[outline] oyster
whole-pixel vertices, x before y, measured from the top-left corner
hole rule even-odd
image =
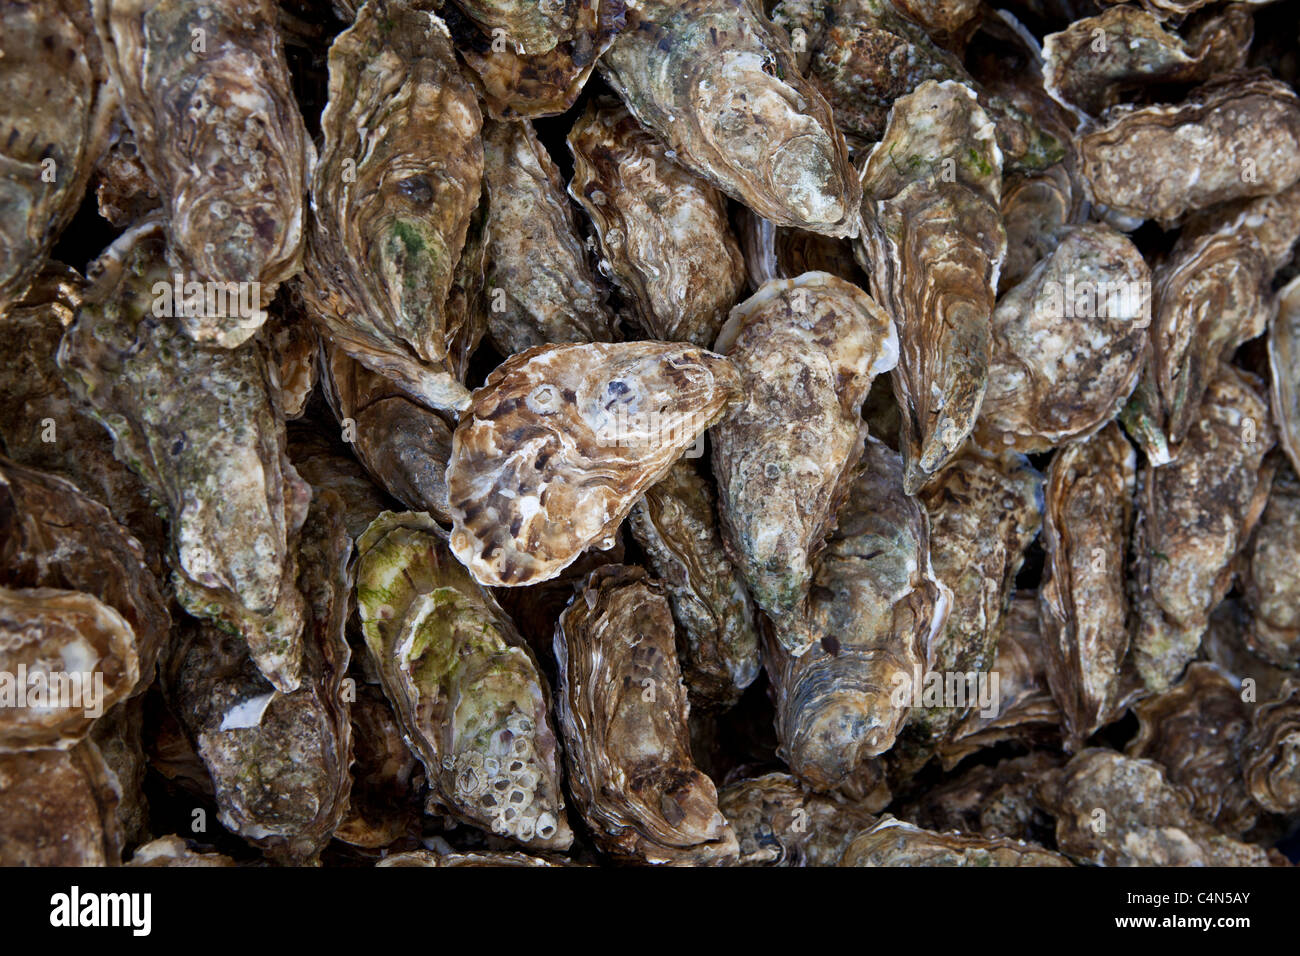
[[[951,458],[975,424],[987,385],[991,321],[997,277],[1007,246],[1000,214],[1001,155],[990,120],[976,102],[974,91],[956,82],[928,82],[896,101],[884,137],[867,158],[861,174],[864,190],[864,232],[856,247],[860,262],[872,277],[872,289],[898,329],[900,352],[893,385],[902,411],[901,444],[906,467],[905,490],[914,495]]]
[[[994,765],[979,764],[948,781],[928,790],[914,803],[897,810],[904,818],[920,827],[939,832],[956,831],[992,838],[1000,838],[1041,843],[1050,842],[1054,823],[1038,802],[1035,789],[1039,781],[1062,766],[1064,758],[1050,751],[1034,751],[1025,756],[1004,760]]]
[[[878,823],[855,838],[845,851],[839,865],[857,867],[916,866],[973,867],[1008,866],[1066,867],[1072,865],[1065,857],[1034,844],[1015,840],[928,831],[885,814]]]
[[[335,839],[356,846],[374,848],[388,846],[403,837],[419,834],[419,805],[416,800],[417,761],[404,741],[402,731],[387,700],[379,689],[369,685],[358,686],[351,712],[354,758],[349,806],[334,834]]]
[[[1300,277],[1296,277],[1278,295],[1277,308],[1268,328],[1268,343],[1272,388],[1271,396],[1274,420],[1278,430],[1279,443],[1287,455],[1294,471],[1300,475]]]
[[[203,851],[192,849],[183,838],[175,835],[167,835],[153,840],[138,847],[125,865],[132,867],[231,867],[237,866],[234,860],[220,853]]]
[[[429,808],[535,848],[566,849],[572,841],[560,789],[558,744],[549,719],[549,694],[534,657],[500,607],[452,557],[445,534],[427,514],[386,512],[375,520],[358,541],[357,603],[367,646],[410,747],[424,766],[431,792]]]
[[[109,146],[94,169],[91,184],[95,192],[97,206],[101,216],[117,228],[124,229],[161,209],[162,199],[158,189],[140,157],[133,134],[123,115],[119,114],[110,127]]]
[[[95,21],[109,71],[118,87],[140,159],[164,196],[170,248],[189,295],[189,283],[253,284],[260,302],[270,302],[277,286],[301,268],[306,186],[315,155],[294,98],[272,0],[212,0],[200,6],[173,0],[94,0]],[[266,319],[266,311],[256,303],[250,311],[216,310],[186,311],[175,318],[194,341],[232,348],[247,340]]]
[[[480,583],[514,588],[554,578],[592,544],[609,541],[642,493],[666,474],[672,463],[727,411],[740,394],[740,379],[729,360],[695,347],[655,342],[540,346],[512,357],[490,375],[455,430],[446,479],[454,524],[452,549]]]
[[[866,759],[890,750],[922,683],[934,637],[943,629],[953,597],[930,569],[929,523],[922,507],[903,492],[903,464],[898,455],[878,440],[870,439],[831,538],[816,560],[808,615],[819,642],[797,657],[771,641],[765,649],[765,664],[774,690],[780,755],[798,777],[818,791],[841,785]]]
[[[113,776],[95,745],[86,740],[69,750],[38,750],[24,753],[0,754],[0,866],[114,866],[120,863],[124,838],[115,812],[118,802]]]
[[[646,553],[649,568],[664,584],[678,629],[678,658],[693,705],[729,707],[756,678],[760,667],[758,635],[753,604],[735,567],[727,556],[715,515],[714,491],[687,459],[677,462],[660,481],[649,487],[630,515],[630,529]]]
[[[576,167],[568,191],[584,208],[594,224],[603,259],[601,264],[634,308],[637,323],[649,338],[711,346],[729,311],[739,298],[746,279],[742,254],[727,222],[725,198],[714,188],[667,157],[667,149],[639,126],[626,108],[611,99],[594,100],[569,133],[568,142]]]
[[[467,853],[437,853],[423,850],[388,855],[375,865],[379,867],[550,867],[564,864],[523,853],[494,851]]]
[[[356,539],[379,514],[394,507],[395,502],[370,479],[361,464],[341,446],[316,430],[290,425],[288,452],[297,472],[311,485],[315,493],[326,490],[336,493],[343,502],[347,530],[350,537]]]
[[[96,262],[97,282],[61,343],[57,359],[76,395],[89,404],[115,440],[115,453],[131,465],[167,509],[171,528],[171,557],[179,601],[193,614],[223,621],[244,635],[260,669],[277,688],[287,692],[297,688],[301,656],[302,598],[295,586],[293,542],[305,516],[310,491],[284,456],[284,423],[273,403],[264,360],[255,346],[228,350],[199,346],[149,310],[149,288],[166,273],[161,226],[151,220],[121,236]]]
[[[719,491],[719,514],[724,543],[758,605],[771,617],[779,643],[793,654],[801,654],[818,639],[804,619],[814,557],[831,527],[848,487],[867,432],[860,411],[875,376],[893,367],[898,355],[894,325],[870,297],[856,287],[827,273],[810,272],[791,280],[772,280],[734,309],[715,346],[739,366],[747,401],[714,431],[712,464]]]
[[[1247,640],[1252,651],[1280,668],[1291,669],[1300,668],[1300,566],[1296,559],[1297,544],[1300,540],[1300,481],[1293,470],[1282,463],[1277,469],[1263,514],[1243,554],[1242,569],[1244,600],[1252,618]]]
[[[1121,706],[1121,668],[1129,647],[1126,552],[1132,522],[1136,472],[1136,452],[1113,422],[1095,435],[1062,448],[1053,459],[1047,474],[1043,534],[1046,561],[1039,596],[1048,682],[1063,714],[1067,747],[1074,749],[1117,714]]]
[[[1300,807],[1300,682],[1293,677],[1281,689],[1278,697],[1260,705],[1254,715],[1253,725],[1243,744],[1243,767],[1250,794],[1261,807],[1273,813],[1294,814]]]
[[[320,340],[311,324],[295,312],[289,316],[273,313],[267,324],[265,337],[268,349],[268,370],[277,392],[279,406],[287,419],[295,419],[302,416],[316,386],[319,373]]]
[[[652,863],[696,864],[734,861],[738,851],[735,834],[719,810],[715,785],[692,762],[687,725],[689,706],[676,659],[672,613],[661,587],[640,568],[617,564],[595,570],[575,596],[555,627],[554,650],[557,663],[557,717],[564,740],[568,779],[574,798],[598,845],[615,857]]]
[[[528,122],[500,122],[488,120],[484,129],[484,188],[489,197],[486,286],[489,307],[487,325],[490,337],[502,354],[511,355],[537,345],[571,342],[610,341],[613,337],[613,319],[605,300],[605,293],[593,275],[558,170]]]
[[[1136,629],[1132,640],[1136,668],[1148,690],[1159,693],[1171,685],[1198,650],[1210,613],[1231,585],[1233,557],[1246,542],[1268,494],[1272,470],[1263,460],[1275,441],[1259,382],[1249,375],[1224,364],[1208,388],[1197,419],[1189,429],[1177,460],[1160,468],[1145,467],[1140,475],[1138,514],[1134,539]]]
[[[1085,224],[1065,231],[1054,251],[1028,274],[1026,279],[1002,297],[993,313],[988,383],[975,433],[985,447],[1006,448],[1028,453],[1048,450],[1070,439],[1091,434],[1118,414],[1136,385],[1148,351],[1147,330],[1151,320],[1151,275],[1139,251],[1126,237],[1102,224]]]
[[[1260,73],[1225,74],[1194,90],[1181,104],[1140,107],[1117,106],[1107,111],[1097,128],[1078,137],[1080,169],[1094,200],[1115,213],[1169,223],[1189,212],[1230,200],[1279,192],[1300,179],[1300,96],[1286,84]]]
[[[115,781],[119,796],[116,815],[123,832],[125,845],[137,845],[149,840],[149,805],[143,788],[147,767],[143,744],[145,698],[137,696],[114,706],[95,722],[91,729],[90,739],[98,748]]]
[[[622,98],[639,122],[669,145],[673,159],[772,222],[833,236],[855,236],[859,225],[860,187],[827,103],[813,85],[802,78],[786,37],[765,18],[755,0],[644,0],[628,9],[627,26],[600,61],[601,74]]]
[[[719,793],[718,804],[737,836],[739,847],[738,864],[746,866],[832,866],[838,863],[848,845],[856,835],[876,823],[875,813],[862,805],[844,802],[833,797],[810,792],[794,777],[781,773],[771,773],[730,784]]]
[[[312,182],[312,221],[301,291],[312,318],[331,342],[371,370],[388,377],[413,396],[433,408],[459,411],[468,403],[468,393],[455,374],[449,353],[456,329],[444,309],[479,196],[483,162],[480,140],[481,115],[471,86],[460,73],[445,27],[437,17],[403,0],[370,0],[359,10],[355,23],[336,38],[330,50],[330,99],[321,119],[324,141]]]
[[[582,0],[563,0],[540,3],[529,0],[456,0],[456,4],[485,32],[492,35],[499,35],[519,54],[535,55],[548,52],[572,32],[583,5]]]
[[[1202,643],[1202,649],[1207,660],[1228,677],[1239,690],[1244,702],[1268,701],[1279,697],[1284,683],[1294,672],[1273,666],[1250,650],[1247,645],[1247,636],[1252,620],[1237,600],[1229,598],[1221,602],[1210,616],[1210,624]]]
[[[1022,282],[1038,262],[1054,250],[1070,225],[1082,222],[1084,204],[1069,169],[1063,162],[1038,172],[1010,173],[1003,177],[1001,211],[1007,236],[1007,251],[997,288],[999,295]]]

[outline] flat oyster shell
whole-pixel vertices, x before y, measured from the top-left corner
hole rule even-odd
[[[1210,383],[1198,417],[1189,430],[1176,460],[1160,468],[1143,467],[1138,494],[1138,518],[1133,539],[1133,559],[1136,564],[1134,605],[1139,617],[1132,644],[1137,670],[1149,691],[1159,692],[1170,686],[1197,652],[1211,612],[1231,585],[1233,558],[1246,541],[1265,503],[1272,472],[1263,459],[1275,440],[1258,380],[1225,364]]]
[[[1028,453],[1044,451],[1077,437],[1089,435],[1116,416],[1135,387],[1148,353],[1147,329],[1151,321],[1151,275],[1140,252],[1127,237],[1102,224],[1085,224],[1065,231],[1054,251],[1000,299],[993,313],[988,383],[975,432],[983,445]]]
[[[876,813],[862,805],[809,791],[797,778],[783,773],[769,774],[728,784],[719,794],[718,804],[737,836],[740,854],[736,865],[792,867],[837,865],[848,845],[859,832],[876,823]]]
[[[714,491],[689,460],[678,461],[660,481],[649,487],[628,518],[631,531],[647,555],[648,568],[664,583],[677,625],[679,661],[693,706],[731,706],[757,677],[760,666],[758,633],[753,604],[738,572],[727,555],[716,518]]]
[[[992,124],[969,88],[958,83],[928,81],[896,102],[884,137],[862,166],[864,231],[856,250],[879,301],[897,326],[900,350],[893,383],[903,414],[900,440],[907,470],[904,490],[915,495],[951,457],[974,427],[983,400],[988,374],[990,325],[998,273],[1007,247],[1000,213],[1001,157]]]
[[[0,866],[54,866],[58,867],[115,866],[120,863],[124,838],[115,813],[118,800],[112,775],[95,744],[85,741],[70,750],[40,750],[24,753],[0,754]]]
[[[0,586],[0,694],[0,753],[47,748],[67,749],[86,737],[96,719],[132,691],[139,678],[139,661],[132,627],[118,612],[89,593],[46,587],[17,589]]]
[[[167,276],[160,224],[149,221],[123,235],[96,261],[97,281],[59,347],[58,362],[75,394],[89,404],[115,440],[115,453],[130,464],[168,510],[174,579],[182,606],[198,616],[221,620],[242,632],[259,667],[273,684],[287,692],[297,687],[301,655],[302,598],[295,586],[293,542],[304,519],[310,491],[284,455],[284,423],[273,402],[263,357],[254,346],[230,350],[205,347],[178,333],[171,320],[155,318],[150,309],[152,281]]]
[[[1277,307],[1268,329],[1268,345],[1272,387],[1271,402],[1280,445],[1286,453],[1295,472],[1300,475],[1300,276],[1287,284],[1278,294]]]
[[[1074,749],[1116,715],[1121,703],[1121,668],[1129,648],[1126,552],[1132,525],[1137,453],[1114,423],[1091,437],[1066,446],[1054,456],[1047,474],[1042,542],[1047,556],[1039,595],[1048,681],[1062,712],[1068,747]]]
[[[1132,217],[1170,222],[1189,212],[1230,200],[1279,192],[1300,179],[1300,98],[1289,85],[1260,73],[1226,74],[1190,93],[1181,104],[1140,107],[1117,106],[1106,112],[1099,127],[1078,137],[1080,169],[1095,201],[1112,211]]]
[[[1253,726],[1243,745],[1243,762],[1246,782],[1251,795],[1260,806],[1273,813],[1294,814],[1300,807],[1300,681],[1292,677],[1281,689],[1277,698],[1261,704],[1255,712]]]
[[[791,280],[772,280],[734,309],[715,346],[739,366],[747,401],[712,433],[713,471],[718,483],[720,525],[729,555],[747,583],[756,603],[771,617],[780,645],[798,656],[818,638],[803,619],[814,559],[846,493],[867,429],[860,410],[875,376],[893,367],[899,353],[893,323],[864,291],[828,273],[811,272]]]
[[[767,20],[753,0],[645,0],[628,10],[627,27],[600,60],[601,73],[645,128],[668,144],[677,160],[765,218],[780,224],[834,236],[855,236],[859,226],[860,188],[848,159],[844,138],[835,127],[830,107],[813,85],[802,78],[786,37]]]
[[[815,563],[809,609],[813,632],[822,638],[798,658],[771,642],[765,649],[765,664],[774,692],[780,755],[798,777],[818,791],[841,785],[864,761],[890,749],[905,720],[930,656],[931,642],[944,626],[953,597],[930,569],[929,521],[918,501],[904,494],[902,459],[880,441],[869,439],[857,474],[837,518],[836,528]]]
[[[444,25],[437,17],[402,0],[374,0],[361,7],[355,23],[336,38],[330,50],[330,93],[321,121],[324,141],[312,182],[312,221],[301,291],[313,319],[332,342],[372,370],[386,376],[430,407],[458,411],[468,403],[468,393],[450,365],[449,350],[455,328],[444,310],[472,216],[477,208],[482,171],[481,114],[471,85],[461,74]]]
[[[596,570],[576,594],[557,624],[554,640],[557,674],[556,698],[558,722],[564,738],[568,779],[575,801],[599,846],[615,857],[651,863],[698,864],[730,862],[737,856],[736,836],[718,808],[715,785],[693,764],[687,724],[689,706],[676,659],[673,618],[662,588],[640,568],[616,564]]]
[[[730,360],[692,346],[655,342],[540,346],[514,356],[490,374],[456,429],[446,478],[454,526],[450,542],[455,553],[481,584],[518,587],[554,578],[589,546],[610,539],[642,493],[666,474],[672,463],[724,414],[740,394],[740,380]]]
[[[1073,865],[1066,858],[1037,845],[1015,840],[928,831],[885,814],[878,823],[858,836],[847,848],[839,865],[856,867],[924,866],[967,867],[1013,866],[1066,867]]]
[[[1251,623],[1246,639],[1252,651],[1280,668],[1293,669],[1300,667],[1300,566],[1296,559],[1297,544],[1300,540],[1300,480],[1291,468],[1282,463],[1277,469],[1262,516],[1242,557],[1242,590],[1245,604],[1250,613]]]
[[[261,302],[270,302],[278,285],[301,269],[306,187],[314,156],[293,92],[272,0],[210,0],[201,7],[179,0],[94,0],[95,20],[108,68],[121,91],[124,112],[132,128],[139,156],[165,198],[169,242],[181,268],[203,282],[261,284]],[[196,341],[232,348],[247,340],[266,319],[265,310],[242,316],[178,316],[182,329]]]
[[[594,225],[603,258],[600,264],[634,307],[637,324],[648,338],[711,346],[728,313],[739,298],[745,283],[744,259],[728,223],[725,197],[703,180],[670,160],[665,146],[641,128],[625,107],[611,99],[594,100],[567,136],[576,164],[568,192],[583,206]]]
[[[612,341],[614,320],[588,259],[558,170],[528,122],[487,121],[484,125],[484,188],[489,197],[486,285],[488,301],[487,331],[500,352],[508,356],[537,345],[569,342]]]
[[[385,512],[358,539],[357,604],[367,647],[412,750],[424,766],[431,792],[431,809],[536,848],[566,849],[572,840],[561,796],[558,745],[549,717],[550,695],[533,654],[490,594],[476,583],[450,553],[446,535],[429,516],[416,512],[401,514]]]

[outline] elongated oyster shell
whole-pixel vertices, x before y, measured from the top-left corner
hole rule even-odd
[[[58,236],[77,210],[93,167],[106,145],[110,119],[117,108],[117,94],[103,79],[104,65],[86,4],[77,0],[10,0],[0,8],[0,207],[6,211],[0,218],[0,318],[23,295]]]
[[[820,640],[798,658],[771,642],[765,649],[765,664],[774,689],[780,754],[797,776],[817,790],[838,786],[866,759],[889,750],[905,719],[929,661],[931,642],[944,626],[953,597],[930,569],[929,521],[921,505],[903,492],[903,466],[898,454],[871,438],[827,546],[816,559],[808,615]]]
[[[667,148],[639,126],[629,111],[615,100],[594,100],[569,133],[568,143],[576,164],[568,192],[581,203],[594,223],[603,259],[601,265],[633,305],[639,326],[649,338],[689,342],[709,348],[744,286],[745,273],[742,255],[727,221],[725,198],[713,187],[666,156]]]
[[[515,587],[552,579],[593,543],[609,541],[642,493],[666,474],[672,463],[727,411],[740,395],[740,379],[729,360],[692,346],[653,342],[541,346],[512,357],[490,375],[456,429],[446,476],[454,525],[451,542],[454,552],[481,584]]]
[[[241,642],[207,624],[190,625],[179,635],[164,677],[168,698],[212,777],[221,822],[229,829],[262,847],[272,859],[296,864],[316,859],[347,810],[350,783],[351,731],[348,698],[343,683],[351,654],[343,630],[350,611],[351,576],[347,564],[353,548],[342,522],[342,502],[326,491],[313,504],[300,543],[300,582],[310,612],[303,647],[302,683],[293,693],[281,693],[259,673]]]
[[[780,644],[800,655],[818,638],[802,618],[812,574],[812,561],[834,523],[836,512],[844,497],[867,430],[859,412],[876,375],[893,367],[897,359],[897,340],[893,324],[871,298],[855,286],[826,273],[810,272],[792,280],[772,280],[734,309],[715,346],[739,366],[747,401],[713,432],[713,471],[718,483],[720,520],[724,543],[759,606],[771,617]]]
[[[1244,601],[1251,614],[1251,626],[1247,634],[1248,644],[1254,652],[1281,668],[1294,669],[1300,666],[1300,565],[1297,561],[1297,544],[1300,540],[1300,480],[1291,468],[1284,464],[1277,469],[1262,516],[1243,555]]]
[[[948,781],[928,790],[913,804],[900,807],[897,812],[910,822],[933,831],[958,831],[990,838],[1002,838],[1040,843],[1050,842],[1054,823],[1038,802],[1035,789],[1041,780],[1064,764],[1064,757],[1054,752],[1041,750],[992,765],[978,764]]]
[[[988,384],[975,433],[986,447],[1003,447],[1022,452],[1039,452],[1091,433],[1116,416],[1135,387],[1147,356],[1147,329],[1151,319],[1151,275],[1138,249],[1124,236],[1102,224],[1087,224],[1070,229],[1053,252],[1000,300],[993,314]]]
[[[95,0],[95,20],[109,69],[122,94],[123,108],[132,128],[139,156],[164,195],[170,244],[182,267],[208,283],[253,283],[265,286],[259,299],[269,303],[277,286],[301,267],[306,185],[315,155],[294,98],[272,0],[212,0],[200,6],[178,0]],[[196,341],[232,348],[247,340],[267,317],[264,309],[252,315],[178,315],[183,330]]]
[[[884,137],[867,158],[861,174],[864,190],[864,232],[856,247],[860,262],[872,277],[872,289],[898,328],[900,351],[893,382],[902,412],[901,442],[906,468],[905,490],[914,495],[951,458],[975,424],[987,384],[991,317],[998,272],[1007,247],[1000,212],[1001,157],[992,125],[970,89],[956,82],[928,82],[896,101]]]
[[[321,120],[324,142],[312,183],[312,223],[301,290],[313,318],[332,342],[372,370],[386,376],[431,407],[458,410],[468,404],[468,393],[449,364],[449,341],[455,334],[444,308],[471,219],[478,205],[482,170],[481,117],[473,89],[461,75],[444,25],[437,17],[402,0],[373,0],[359,10],[355,24],[338,36],[330,49],[330,98]]]
[[[70,750],[40,750],[24,753],[0,754],[0,866],[114,866],[120,863],[124,837],[116,816],[117,796],[112,775],[95,745],[86,740]]]
[[[719,793],[718,804],[736,834],[739,846],[738,866],[832,866],[838,864],[847,846],[858,833],[876,823],[875,813],[866,807],[810,791],[794,777],[781,773],[770,773],[759,777],[730,784]]]
[[[1113,422],[1095,436],[1068,445],[1053,458],[1046,481],[1043,539],[1046,560],[1039,598],[1049,685],[1062,710],[1068,746],[1073,749],[1113,717],[1120,702],[1120,669],[1129,647],[1126,554],[1132,520],[1136,473],[1136,452]]]
[[[537,848],[566,849],[572,840],[561,797],[557,742],[549,717],[549,693],[533,655],[494,599],[452,557],[445,534],[427,514],[381,514],[358,540],[358,610],[370,654],[410,746],[424,766],[431,791],[431,804],[456,818]]]
[[[1231,585],[1231,563],[1263,509],[1272,473],[1263,460],[1275,439],[1257,379],[1224,364],[1208,388],[1197,419],[1189,429],[1177,460],[1160,468],[1144,467],[1140,476],[1138,517],[1133,543],[1138,621],[1133,641],[1136,666],[1148,690],[1158,692],[1167,688],[1195,655],[1213,609]]]
[[[1275,193],[1300,180],[1300,98],[1289,85],[1258,73],[1224,75],[1192,92],[1181,104],[1132,108],[1120,105],[1106,112],[1099,128],[1081,135],[1078,142],[1082,174],[1095,200],[1115,212],[1134,217],[1170,222],[1186,213],[1228,200]]]
[[[295,311],[286,314],[282,311],[273,312],[267,323],[265,337],[268,350],[268,370],[276,390],[280,407],[287,419],[296,419],[302,416],[316,386],[319,373],[320,340],[313,326]]]
[[[1300,277],[1296,277],[1278,294],[1277,307],[1268,329],[1268,345],[1272,386],[1271,403],[1280,445],[1286,453],[1295,472],[1300,475]]]
[[[204,347],[177,333],[171,321],[154,317],[149,308],[151,281],[166,274],[160,225],[151,220],[121,236],[97,262],[98,282],[62,340],[57,359],[76,395],[88,403],[115,439],[115,452],[138,473],[169,512],[174,579],[182,605],[195,615],[222,620],[243,634],[259,667],[271,682],[286,692],[297,687],[301,655],[302,599],[295,585],[293,542],[306,514],[310,491],[284,455],[284,424],[272,402],[262,355],[253,345],[231,350]]]
[[[736,836],[718,808],[715,785],[692,762],[687,724],[689,706],[676,659],[673,618],[662,588],[640,568],[618,564],[596,570],[563,613],[555,630],[554,651],[557,663],[557,715],[564,741],[569,783],[578,806],[600,848],[617,857],[652,863],[692,864],[730,862],[737,856]]]
[[[974,867],[1011,866],[1067,867],[1073,865],[1064,857],[1039,846],[1021,841],[952,833],[940,833],[928,831],[885,814],[878,823],[858,836],[845,851],[840,865],[856,867],[916,866]]]
[[[600,61],[602,74],[645,128],[665,141],[678,161],[770,221],[829,235],[852,236],[858,232],[860,189],[829,106],[814,86],[802,78],[786,37],[764,17],[755,0],[646,0],[629,9],[626,28]]]
[[[660,481],[651,486],[630,513],[630,528],[646,553],[650,569],[664,583],[678,628],[678,659],[694,706],[729,706],[757,676],[760,667],[758,635],[753,604],[735,567],[727,555],[717,523],[713,490],[687,459],[677,462]]]
[[[139,678],[139,663],[132,626],[118,612],[89,593],[44,587],[13,589],[0,586],[0,753],[45,748],[67,749],[85,737],[97,717],[131,692]]]
[[[1243,761],[1246,781],[1251,795],[1260,806],[1274,813],[1294,814],[1300,807],[1300,680],[1293,678],[1283,685],[1277,698],[1260,705],[1256,711],[1252,728],[1243,745]]]
[[[528,122],[501,122],[488,120],[484,129],[484,187],[490,198],[489,206],[486,285],[489,335],[502,354],[511,355],[537,345],[570,342],[609,341],[613,338],[613,319],[605,300],[605,293],[593,275],[558,170]]]
[[[1161,766],[1153,760],[1126,757],[1113,751],[1091,748],[1080,752],[1058,775],[1043,784],[1041,795],[1049,811],[1056,817],[1057,844],[1064,853],[1077,861],[1109,866],[1270,866],[1270,855],[1261,847],[1240,842],[1224,835],[1196,815],[1190,795],[1170,782]]]
[[[1184,789],[1192,799],[1194,813],[1226,834],[1239,835],[1252,828],[1258,815],[1242,775],[1242,763],[1249,753],[1242,747],[1250,725],[1250,715],[1235,684],[1213,664],[1198,662],[1189,666],[1184,679],[1166,692],[1139,702],[1134,709],[1140,723],[1139,733],[1125,749],[1128,757],[1149,758],[1163,765],[1169,783]]]
[[[133,654],[138,658],[138,681],[131,694],[139,694],[152,682],[158,655],[166,640],[170,625],[166,601],[155,576],[146,565],[142,547],[104,507],[79,492],[73,484],[55,476],[25,468],[0,458],[0,582],[11,588],[56,588],[89,593],[120,613],[132,631]]]

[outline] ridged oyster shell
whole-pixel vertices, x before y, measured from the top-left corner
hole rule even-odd
[[[1072,865],[1066,858],[1037,845],[1021,841],[952,833],[938,833],[926,830],[886,814],[876,825],[859,835],[845,850],[840,865],[855,867],[919,866],[973,867],[1010,866],[1068,867]]]
[[[832,866],[838,864],[846,848],[857,834],[875,824],[876,814],[864,806],[810,791],[794,777],[783,773],[771,773],[730,784],[719,793],[719,806],[736,834],[739,846],[738,865],[791,867],[812,866]]]
[[[1268,343],[1272,388],[1271,396],[1274,421],[1278,430],[1279,443],[1288,456],[1293,470],[1300,475],[1300,277],[1296,277],[1278,294],[1277,309],[1269,325]]]
[[[1263,808],[1273,813],[1294,814],[1300,807],[1300,680],[1292,678],[1283,685],[1276,698],[1260,705],[1255,712],[1253,726],[1243,745],[1243,759],[1246,783],[1254,800]]]

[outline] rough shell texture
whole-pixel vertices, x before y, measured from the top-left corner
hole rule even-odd
[[[140,158],[133,134],[123,115],[119,115],[110,126],[109,146],[94,169],[91,181],[100,215],[117,228],[126,228],[161,208],[162,202],[160,193]]]
[[[1067,867],[1072,865],[1065,857],[1033,844],[1015,840],[928,831],[887,814],[875,826],[859,835],[846,850],[839,865],[857,867],[919,866],[970,867],[1010,866]]]
[[[1247,638],[1250,648],[1260,656],[1281,668],[1294,669],[1300,666],[1300,563],[1296,559],[1297,544],[1300,540],[1300,482],[1291,468],[1282,463],[1277,469],[1267,504],[1252,538],[1243,555],[1242,569],[1244,600],[1252,619]]]
[[[729,784],[719,794],[719,806],[736,834],[739,846],[738,866],[837,866],[848,844],[860,832],[876,823],[876,814],[867,807],[810,791],[794,777],[783,773],[770,773],[762,776]]]
[[[555,632],[554,651],[557,663],[557,715],[564,738],[568,779],[575,800],[600,848],[617,857],[652,863],[693,864],[731,862],[737,855],[736,836],[718,808],[715,784],[697,769],[691,757],[687,718],[690,708],[676,659],[673,618],[662,588],[640,568],[618,564],[595,571],[561,616]]]
[[[147,841],[151,834],[149,804],[143,788],[147,770],[147,760],[144,750],[144,721],[145,697],[138,696],[122,701],[107,711],[92,725],[90,739],[99,749],[117,784],[119,799],[116,813],[127,847]]]
[[[1300,277],[1296,277],[1279,293],[1276,313],[1269,327],[1268,343],[1272,386],[1271,396],[1274,421],[1278,429],[1279,442],[1289,459],[1294,471],[1300,475]]]
[[[1245,778],[1253,798],[1260,806],[1274,813],[1294,814],[1300,807],[1300,681],[1292,678],[1280,690],[1276,699],[1260,704],[1254,715],[1254,724],[1243,746]]]
[[[533,655],[502,610],[452,556],[444,533],[429,516],[414,511],[406,514],[384,513],[358,540],[357,603],[367,648],[410,746],[424,766],[431,793],[430,808],[532,847],[566,849],[572,841],[560,789],[558,744],[549,719],[550,695]]]
[[[0,866],[114,866],[120,863],[124,837],[116,817],[117,795],[112,774],[95,745],[87,740],[70,750],[39,750],[26,753],[0,754]]]
[[[601,73],[644,127],[669,145],[676,160],[771,221],[829,235],[852,236],[858,231],[860,188],[828,105],[819,92],[802,77],[785,34],[771,25],[753,0],[647,0],[628,10],[627,27],[601,59]]]
[[[810,272],[792,280],[772,280],[733,310],[716,346],[739,366],[747,401],[714,431],[712,466],[718,484],[720,521],[727,549],[757,603],[771,618],[781,645],[799,655],[817,639],[804,619],[813,559],[834,522],[862,449],[867,428],[860,411],[875,376],[895,366],[898,346],[893,324],[872,299],[855,286],[826,273]]]
[[[148,842],[138,847],[125,865],[132,867],[234,867],[238,865],[235,861],[221,853],[201,851],[190,847],[184,839],[175,835],[167,835]]]
[[[659,342],[541,346],[511,357],[490,375],[456,428],[447,478],[454,527],[451,542],[456,555],[482,584],[520,587],[553,578],[592,544],[610,541],[635,502],[740,397],[740,379],[730,361],[700,348]]]
[[[913,804],[900,807],[898,811],[902,818],[927,829],[937,831],[958,831],[990,838],[1002,838],[1040,843],[1050,842],[1054,823],[1038,802],[1034,789],[1041,780],[1064,764],[1063,756],[1050,751],[1035,751],[1025,756],[1004,760],[994,765],[979,764],[947,781],[929,789]]]
[[[549,867],[567,865],[519,852],[492,851],[465,853],[435,853],[424,849],[388,855],[375,866],[380,867]]]
[[[550,51],[563,39],[571,34],[580,11],[584,5],[581,0],[564,0],[541,3],[530,0],[456,0],[457,5],[487,34],[502,33],[504,41],[518,53],[533,55]]]

